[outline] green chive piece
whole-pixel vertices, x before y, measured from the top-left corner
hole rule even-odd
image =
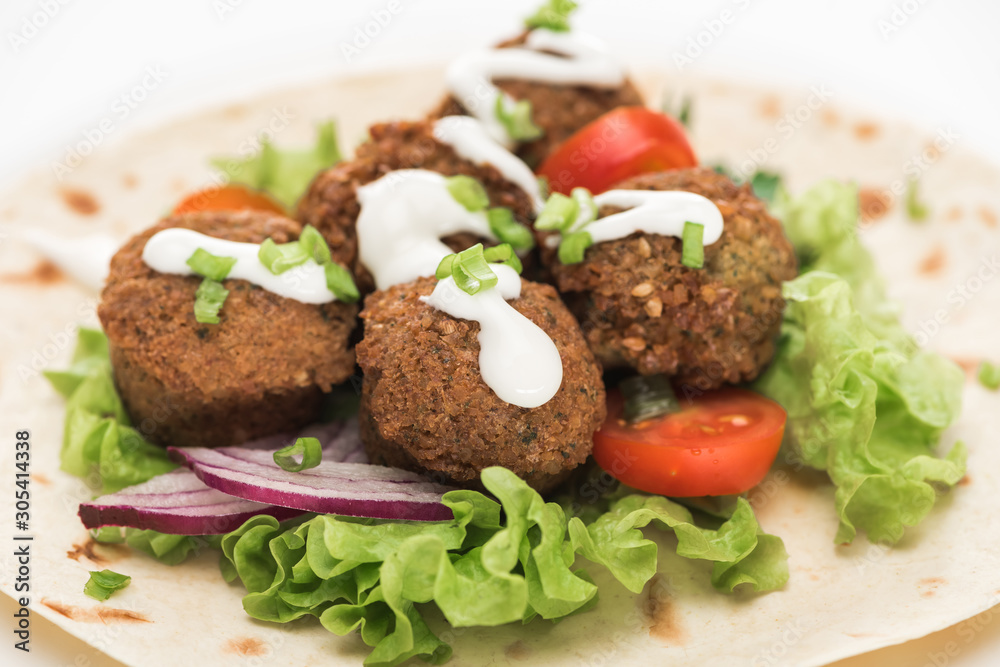
[[[498,278],[486,261],[482,244],[480,243],[457,254],[452,266],[452,277],[459,289],[471,295],[476,294],[482,290],[491,288],[496,285]]]
[[[258,255],[259,260],[273,275],[279,275],[291,269],[304,263],[310,259],[310,254],[302,244],[297,241],[277,245],[272,239],[266,239],[261,245]]]
[[[489,209],[487,213],[489,225],[491,230],[501,242],[508,244],[519,250],[528,250],[534,247],[534,238],[529,228],[516,222],[510,209],[498,207]]]
[[[509,137],[515,141],[528,141],[536,139],[542,136],[543,132],[532,120],[532,107],[529,100],[521,100],[514,102],[509,107],[505,97],[502,93],[497,98],[494,110],[496,117],[504,127]]]
[[[131,577],[114,572],[110,570],[105,569],[101,571],[91,571],[89,580],[85,584],[83,592],[91,598],[101,601],[106,601],[113,593],[126,587],[131,583]]]
[[[306,225],[301,234],[299,239],[299,243],[306,254],[318,264],[323,265],[332,261],[332,257],[330,249],[324,237],[311,225]]]
[[[914,179],[909,181],[905,199],[906,213],[910,220],[917,222],[921,222],[927,219],[929,215],[929,209],[926,204],[919,199],[919,181]]]
[[[704,225],[687,221],[685,223],[682,235],[682,265],[692,268],[702,268],[704,265],[704,247],[703,243],[704,233]]]
[[[452,274],[452,267],[456,258],[456,254],[449,254],[442,259],[435,272],[435,278],[441,280],[451,276]]]
[[[978,369],[978,380],[982,386],[995,391],[1000,389],[1000,365],[996,365],[988,361],[982,360]]]
[[[230,292],[219,282],[205,277],[197,290],[195,296],[194,312],[196,321],[200,323],[218,324],[220,320],[218,314]]]
[[[589,232],[585,231],[578,231],[563,237],[558,249],[558,256],[561,263],[565,265],[575,264],[583,261],[587,248],[593,245],[593,240]]]
[[[571,0],[550,0],[547,4],[543,5],[537,12],[525,20],[525,26],[530,29],[543,28],[555,32],[566,32],[570,30],[569,15],[578,7],[577,3]]]
[[[198,247],[185,263],[191,268],[193,272],[203,277],[216,281],[220,281],[226,278],[233,267],[237,262],[236,258],[214,255]]]
[[[297,438],[293,444],[274,452],[273,457],[274,462],[285,471],[298,472],[318,466],[322,459],[322,449],[320,441],[316,438],[310,437]],[[301,456],[300,460],[296,460],[296,456]]]
[[[578,230],[597,219],[599,210],[597,205],[593,197],[588,189],[581,187],[575,187],[571,192],[571,197],[578,203],[578,212],[575,220],[571,229]]]
[[[481,183],[473,177],[465,175],[457,175],[446,178],[446,186],[451,196],[468,211],[473,212],[484,210],[489,206],[489,198]]]
[[[623,416],[628,423],[636,423],[680,411],[680,404],[669,381],[665,375],[659,374],[650,376],[635,376],[622,381],[619,386],[624,399],[624,409]]]
[[[548,198],[551,192],[549,180],[546,176],[541,175],[536,178],[538,184],[540,197],[544,200]]]
[[[511,245],[507,243],[484,249],[484,256],[487,262],[494,263],[501,263],[513,268],[519,275],[523,269],[521,261]]]
[[[568,196],[557,192],[552,194],[546,202],[535,223],[535,228],[542,230],[554,230],[562,232],[568,230],[574,223],[579,212],[579,203],[577,199]]]
[[[323,265],[327,287],[335,296],[337,300],[346,303],[354,303],[358,301],[360,297],[359,292],[349,271],[335,262],[330,262]]]

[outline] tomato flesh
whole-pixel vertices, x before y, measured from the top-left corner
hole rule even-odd
[[[282,205],[264,193],[239,185],[226,185],[226,186],[206,188],[185,197],[173,210],[173,214],[179,214],[204,211],[241,210],[256,210],[273,212],[284,215],[286,212]]]
[[[676,497],[686,497],[739,494],[749,490],[763,479],[777,455],[784,431],[786,414],[782,407],[769,399],[749,391],[731,387],[706,393],[689,401],[682,399],[682,411],[630,425],[623,418],[623,399],[617,391],[609,392],[607,420],[594,436],[594,458],[602,468],[623,483],[647,492]]]
[[[668,115],[642,107],[621,107],[605,114],[583,127],[562,144],[543,162],[538,173],[547,178],[551,191],[567,194],[575,187],[585,187],[594,194],[605,191],[624,179],[646,173],[696,166],[697,160],[685,134],[683,126]]]

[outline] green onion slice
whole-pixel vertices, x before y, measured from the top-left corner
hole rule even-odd
[[[552,194],[546,202],[535,223],[535,229],[546,230],[567,231],[574,223],[579,212],[579,203],[577,199],[557,192]]]
[[[981,385],[994,391],[1000,389],[1000,365],[996,365],[984,360],[980,364],[978,370],[978,379]]]
[[[919,199],[919,181],[915,180],[910,180],[906,191],[905,204],[907,215],[912,221],[921,222],[927,219],[929,212],[927,205]]]
[[[318,264],[323,265],[332,261],[331,251],[324,237],[311,225],[306,225],[302,232],[298,241],[307,256],[311,258]]]
[[[358,301],[360,297],[359,292],[349,271],[335,262],[330,262],[323,265],[327,287],[335,296],[337,300],[346,303],[354,303]]]
[[[293,444],[274,452],[273,457],[274,462],[285,471],[298,472],[318,466],[322,459],[322,449],[320,441],[316,438],[310,437],[297,438]],[[300,460],[296,460],[296,456],[301,456]]]
[[[536,13],[525,19],[525,24],[528,29],[543,28],[556,32],[565,32],[570,31],[569,16],[579,5],[572,0],[550,0],[547,4],[543,5]]]
[[[704,264],[704,246],[703,242],[704,228],[702,224],[687,221],[685,223],[682,235],[682,265],[692,268],[702,268]]]
[[[195,296],[194,312],[196,321],[200,323],[216,324],[220,322],[218,314],[230,292],[219,282],[205,277],[197,290]]]
[[[442,280],[451,276],[453,264],[457,256],[454,254],[449,254],[442,259],[435,272],[435,278]]]
[[[624,411],[623,416],[628,423],[636,423],[680,411],[680,406],[670,382],[663,374],[648,376],[635,376],[622,381],[619,386],[624,399]]]
[[[519,250],[528,250],[534,247],[534,239],[530,229],[516,222],[510,209],[504,208],[492,208],[487,211],[489,227],[501,242],[508,244]]]
[[[488,263],[501,263],[513,268],[519,275],[523,269],[521,261],[511,245],[507,243],[484,249],[484,257]]]
[[[113,593],[126,587],[131,583],[131,576],[121,574],[105,569],[101,571],[91,571],[89,580],[85,584],[83,592],[91,598],[101,601],[107,600]]]
[[[558,256],[561,263],[565,265],[575,264],[583,261],[587,248],[593,245],[593,240],[589,232],[585,231],[578,231],[563,237],[558,249]]]
[[[582,187],[575,187],[571,192],[571,197],[578,203],[578,211],[572,224],[571,229],[578,231],[598,218],[598,207],[590,191]]]
[[[296,241],[277,245],[272,239],[266,239],[261,245],[258,255],[260,261],[273,275],[278,275],[304,263],[311,257],[302,243]]]
[[[479,181],[469,175],[457,175],[446,178],[446,186],[451,196],[468,211],[473,212],[484,210],[489,206],[489,198],[484,188]]]
[[[452,277],[460,290],[472,295],[496,285],[498,278],[489,266],[485,258],[482,244],[478,244],[457,254],[452,264]]]
[[[530,101],[526,100],[513,101],[509,104],[503,94],[497,96],[494,112],[497,118],[504,127],[509,137],[516,141],[528,141],[536,139],[542,136],[543,132],[532,120],[532,107]]]
[[[197,248],[191,256],[186,262],[193,272],[203,277],[216,281],[220,281],[226,278],[237,261],[235,257],[217,256],[210,253],[201,248]]]

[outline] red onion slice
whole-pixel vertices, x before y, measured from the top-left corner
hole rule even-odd
[[[342,462],[325,458],[319,466],[298,472],[285,471],[273,462],[272,452],[238,447],[211,448],[178,448],[170,447],[169,451],[174,459],[190,467],[205,484],[224,493],[247,500],[311,512],[375,518],[432,521],[447,520],[453,517],[451,510],[440,502],[443,494],[452,488],[428,481],[417,473],[376,465]]]
[[[78,513],[84,525],[88,528],[107,526],[122,526],[153,530],[163,533],[190,535],[223,534],[236,529],[252,516],[266,514],[273,516],[280,521],[299,515],[303,511],[240,499],[208,487],[192,471],[182,468],[80,505]]]

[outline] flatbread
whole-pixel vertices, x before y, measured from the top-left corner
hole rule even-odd
[[[408,117],[433,105],[444,88],[441,67],[323,81],[206,111],[102,145],[60,184],[49,167],[30,173],[1,200],[0,221],[7,236],[0,246],[0,318],[5,322],[0,349],[0,431],[8,440],[25,427],[32,432],[32,610],[126,664],[150,666],[200,662],[221,667],[250,664],[359,664],[370,651],[357,636],[335,637],[310,618],[282,626],[254,621],[241,610],[242,587],[221,580],[215,551],[170,568],[119,546],[92,546],[76,516],[77,503],[92,496],[85,482],[57,470],[64,405],[37,371],[66,366],[79,322],[95,325],[96,296],[62,277],[15,237],[18,230],[35,226],[69,237],[105,232],[123,237],[151,225],[179,195],[212,183],[207,157],[237,153],[270,123],[280,145],[308,145],[316,122],[336,117],[345,149],[357,144],[371,121]],[[849,547],[834,545],[833,489],[822,474],[778,469],[752,494],[763,528],[785,539],[792,576],[785,590],[763,595],[717,593],[709,584],[709,564],[677,558],[673,538],[653,529],[645,533],[660,544],[659,574],[641,595],[630,594],[600,568],[592,567],[602,598],[594,610],[553,624],[543,621],[493,628],[450,629],[438,615],[429,614],[431,627],[455,648],[452,664],[641,665],[821,664],[929,634],[1000,603],[1000,453],[1000,395],[983,389],[969,374],[961,420],[944,434],[943,448],[963,439],[969,448],[969,476],[892,550],[859,539]],[[753,164],[784,173],[794,193],[827,176],[855,180],[865,188],[863,242],[872,249],[912,332],[922,332],[927,346],[970,366],[984,356],[1000,360],[996,331],[1000,325],[1000,222],[1000,170],[968,149],[965,137],[928,151],[938,133],[852,111],[823,90],[779,90],[721,81],[640,76],[652,103],[664,92],[694,96],[693,141],[704,163]],[[933,214],[921,225],[906,221],[900,197],[885,212],[879,193],[913,172],[915,159],[925,160],[920,192]],[[105,567],[133,576],[133,584],[102,605],[82,594],[88,570]],[[12,596],[15,560],[3,549],[0,588]],[[0,498],[0,514],[13,517],[12,493]]]

